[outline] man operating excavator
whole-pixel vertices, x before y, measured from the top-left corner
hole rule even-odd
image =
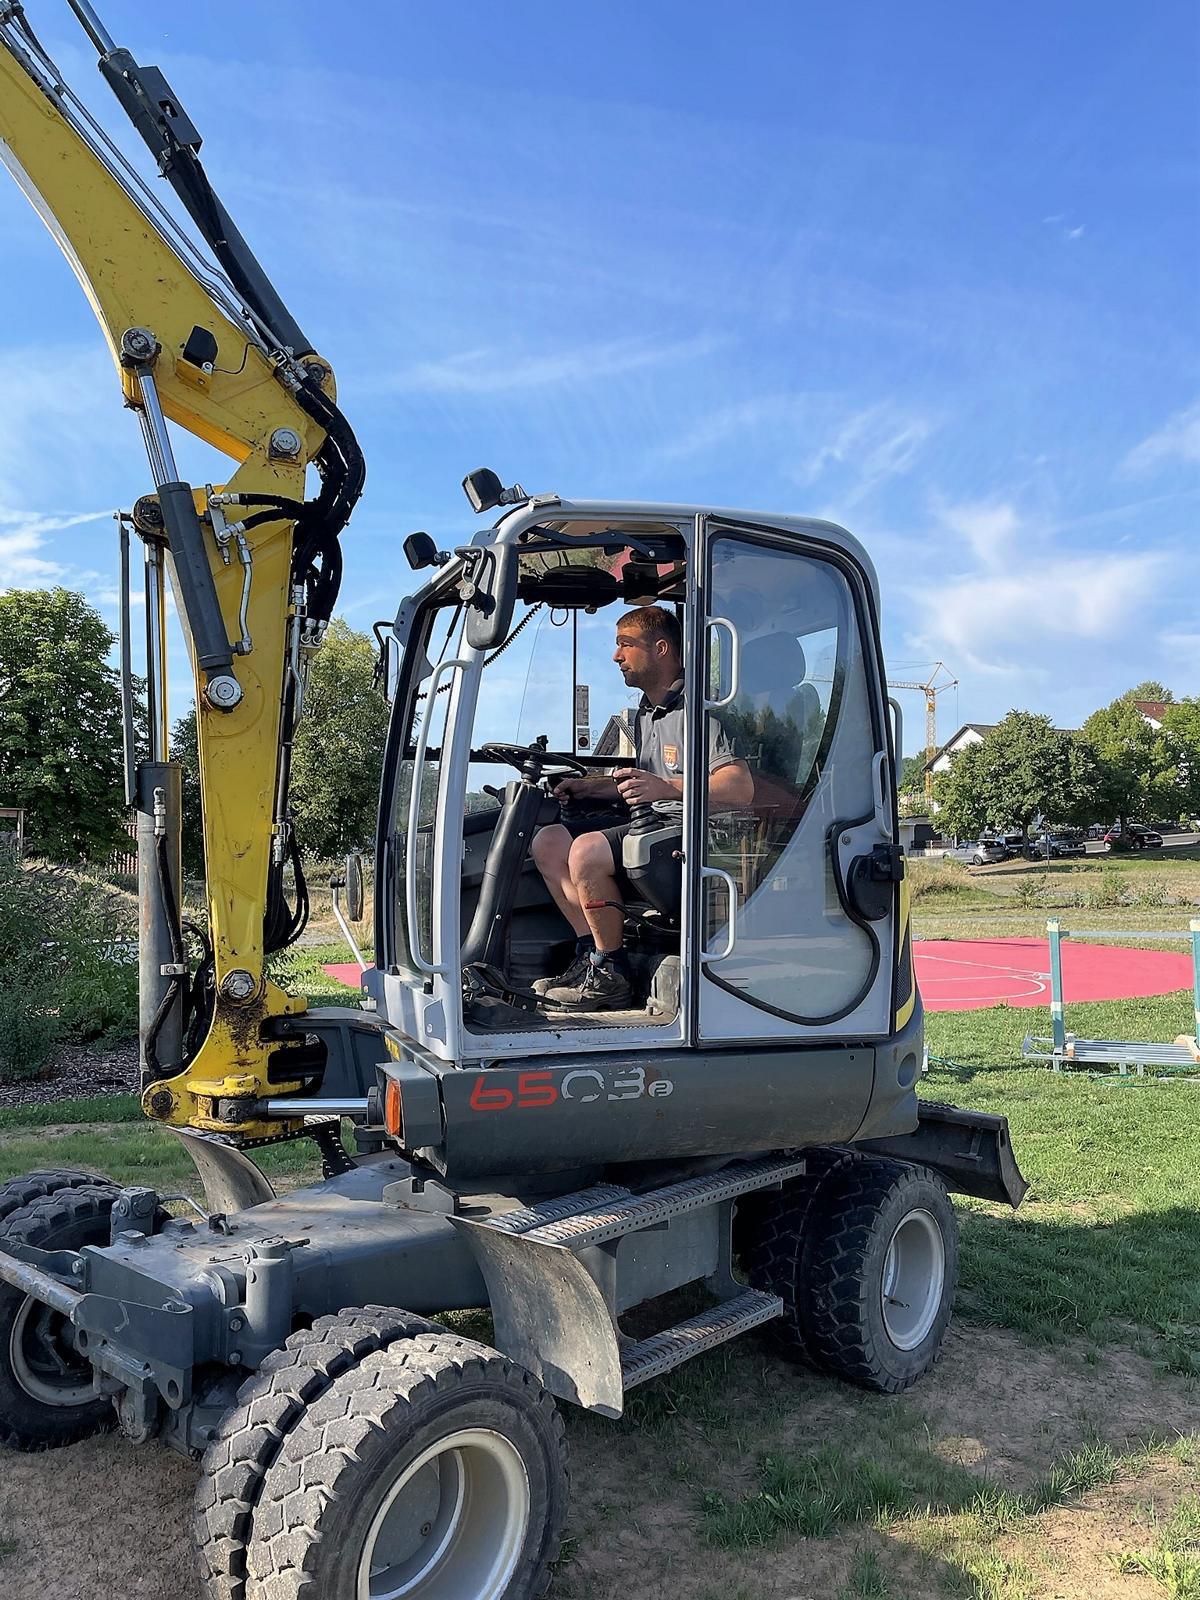
[[[631,825],[628,817],[600,828],[594,815],[543,827],[533,838],[532,855],[556,903],[575,934],[575,950],[569,966],[560,976],[540,979],[533,986],[549,1006],[570,1011],[622,1010],[633,1004],[629,965],[623,942],[624,905],[629,885],[622,868],[622,845]],[[634,728],[635,766],[612,775],[564,778],[553,791],[561,801],[586,802],[593,808],[612,801],[625,808],[682,798],[687,714],[680,624],[674,613],[660,606],[646,606],[626,613],[617,624],[614,659],[628,687],[642,690]],[[719,809],[750,805],[754,782],[745,761],[739,758],[717,717],[708,717],[709,799]]]

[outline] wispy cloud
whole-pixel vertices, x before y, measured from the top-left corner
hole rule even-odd
[[[908,413],[889,403],[878,403],[855,412],[840,424],[832,436],[806,459],[799,464],[794,476],[801,486],[818,483],[833,471],[850,475],[850,482],[839,489],[839,503],[844,507],[856,506],[884,481],[910,472],[934,425],[924,416]]]
[[[1157,430],[1144,439],[1125,456],[1118,469],[1121,476],[1135,476],[1148,473],[1173,462],[1200,463],[1200,400],[1172,416]]]
[[[458,352],[439,360],[418,363],[371,387],[374,393],[420,393],[489,396],[511,392],[584,385],[638,371],[686,362],[710,355],[721,342],[714,337],[700,336],[672,341],[627,338],[532,353],[486,347]]]
[[[71,565],[56,559],[48,559],[43,552],[48,535],[108,517],[109,512],[86,512],[59,516],[24,512],[0,505],[0,589],[72,581]]]
[[[995,678],[1050,678],[1057,653],[1067,644],[1076,652],[1083,646],[1128,639],[1145,619],[1171,565],[1167,551],[1142,549],[1135,553],[1089,552],[1086,559],[1057,546],[1045,522],[1022,516],[1010,500],[935,506],[936,521],[941,530],[944,578],[906,584],[906,596],[920,619],[911,643],[982,675]],[[936,569],[938,550],[931,550],[931,564]]]

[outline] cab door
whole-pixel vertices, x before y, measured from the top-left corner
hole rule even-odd
[[[892,755],[870,581],[848,551],[814,537],[704,518],[698,530],[691,671],[700,718],[693,717],[690,825],[691,950],[694,1037],[712,1043],[797,1038],[861,1040],[886,1036],[893,1030],[893,984],[901,860],[897,847]],[[747,798],[744,779],[721,780],[721,767],[744,761],[753,785]]]

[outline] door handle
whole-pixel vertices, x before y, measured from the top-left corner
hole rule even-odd
[[[705,698],[705,706],[709,709],[724,707],[732,703],[739,691],[740,637],[736,625],[729,619],[722,617],[711,617],[706,624],[708,630],[723,628],[729,633],[731,649],[730,658],[730,684],[728,692],[725,696],[715,699]]]
[[[728,872],[719,868],[703,865],[700,869],[701,879],[716,878],[723,880],[727,889],[729,911],[725,947],[715,952],[705,946],[701,947],[700,956],[701,961],[716,962],[726,960],[733,954],[736,943],[737,890],[734,880]]]

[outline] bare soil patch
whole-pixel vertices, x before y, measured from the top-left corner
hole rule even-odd
[[[825,1539],[788,1538],[752,1549],[722,1549],[705,1543],[703,1496],[752,1492],[762,1454],[807,1456],[829,1441],[865,1448],[886,1466],[890,1438],[958,1463],[976,1478],[1020,1493],[1064,1455],[1097,1437],[1119,1450],[1200,1430],[1200,1392],[1128,1350],[1031,1347],[1007,1332],[958,1324],[936,1371],[908,1396],[883,1400],[787,1366],[754,1341],[716,1354],[676,1378],[638,1392],[624,1421],[614,1424],[569,1412],[574,1500],[566,1557],[550,1593],[554,1600],[834,1600],[848,1588],[855,1560],[873,1552],[896,1600],[926,1600],[971,1592],[957,1563],[954,1518],[902,1522],[883,1531],[847,1526]],[[61,1452],[30,1456],[6,1453],[0,1463],[0,1538],[16,1545],[0,1562],[0,1592],[25,1600],[127,1600],[144,1595],[197,1600],[188,1533],[195,1467],[156,1446],[136,1448],[110,1435]],[[1143,1575],[1119,1575],[1110,1556],[1143,1542],[1145,1505],[1168,1505],[1197,1474],[1163,1451],[1111,1483],[997,1536],[996,1551],[1026,1568],[1022,1592],[1046,1600],[1148,1600],[1162,1591]]]

